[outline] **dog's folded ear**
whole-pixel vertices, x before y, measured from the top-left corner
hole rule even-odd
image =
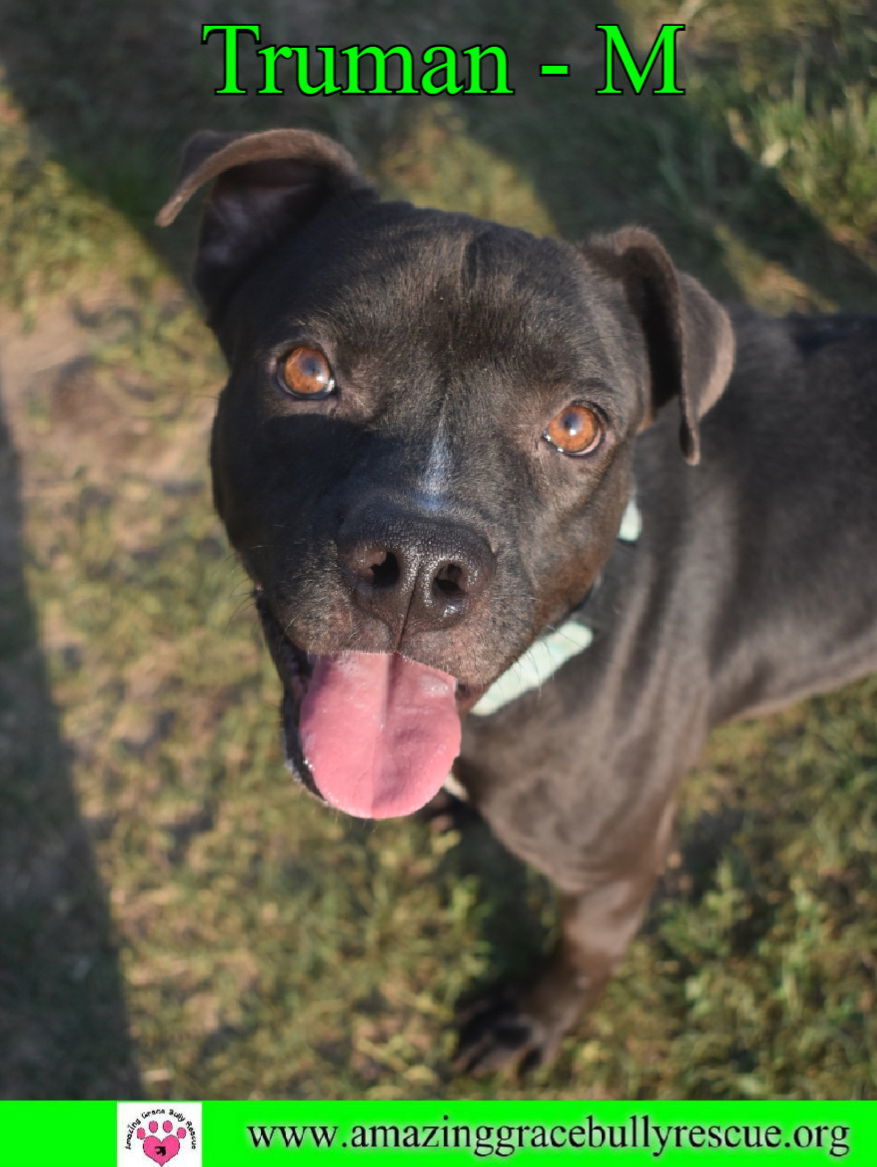
[[[628,303],[644,334],[651,380],[651,395],[646,418],[650,418],[673,397],[678,397],[681,412],[680,443],[687,462],[697,464],[700,456],[699,421],[719,398],[728,381],[733,366],[735,349],[734,335],[727,313],[694,278],[677,270],[663,246],[650,231],[637,227],[627,227],[613,234],[592,240],[585,250],[585,257],[621,283]]]
[[[213,183],[204,213],[195,270],[195,285],[213,315],[234,285],[268,248],[312,217],[329,200],[340,194],[355,194],[373,198],[373,188],[360,173],[353,159],[341,145],[318,133],[293,129],[275,129],[245,134],[200,131],[185,145],[178,186],[155,218],[159,226],[169,226],[195,192],[208,181]]]

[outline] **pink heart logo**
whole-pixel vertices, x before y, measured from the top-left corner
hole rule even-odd
[[[156,1137],[151,1135],[143,1141],[143,1150],[146,1155],[155,1162],[161,1164],[166,1163],[178,1154],[180,1147],[179,1139],[170,1133],[160,1140]]]

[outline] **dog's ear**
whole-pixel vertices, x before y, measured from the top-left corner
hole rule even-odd
[[[728,314],[694,278],[677,270],[663,246],[651,232],[639,227],[627,227],[611,235],[593,240],[585,249],[586,257],[622,283],[624,294],[644,333],[651,378],[650,417],[673,397],[678,397],[681,412],[680,445],[688,463],[697,464],[700,454],[699,421],[717,401],[729,379],[734,359],[734,337]]]
[[[303,224],[331,198],[347,192],[373,198],[372,187],[359,171],[353,159],[341,145],[318,133],[293,129],[276,129],[244,134],[202,131],[190,138],[185,147],[178,186],[155,218],[159,227],[171,224],[189,199],[204,183],[214,182],[204,212],[195,269],[195,285],[212,315],[251,264],[280,238]]]

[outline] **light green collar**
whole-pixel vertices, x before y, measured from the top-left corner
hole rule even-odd
[[[547,681],[569,660],[587,648],[593,640],[593,630],[586,622],[582,604],[558,627],[541,635],[490,687],[470,711],[477,716],[490,716],[529,691],[540,687]],[[625,511],[617,538],[625,543],[636,543],[642,528],[641,512],[632,497]]]

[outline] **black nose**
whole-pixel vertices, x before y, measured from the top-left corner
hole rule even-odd
[[[340,560],[358,607],[388,624],[394,631],[444,628],[461,621],[492,580],[496,560],[486,539],[467,525],[410,513],[388,505],[373,505],[346,518],[336,536]]]

